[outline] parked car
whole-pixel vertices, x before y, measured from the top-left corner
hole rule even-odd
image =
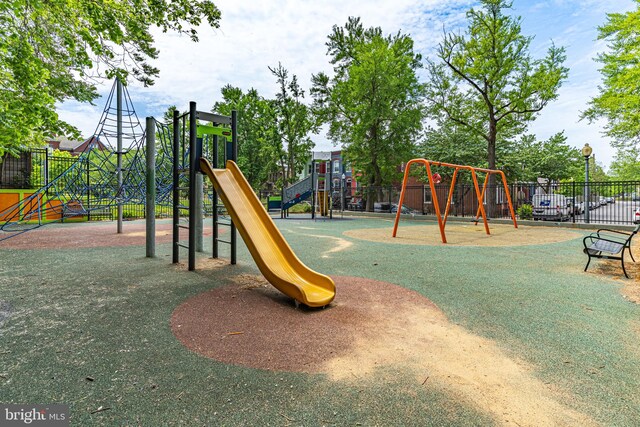
[[[611,204],[615,203],[615,198],[613,197],[607,197],[606,199],[607,203]]]
[[[584,214],[585,210],[585,202],[579,202],[578,205],[581,213],[579,214]]]
[[[640,224],[640,208],[636,208],[634,214],[634,218],[633,223],[636,224]]]
[[[605,197],[600,197],[599,200],[599,206],[603,206],[607,205],[607,201]]]
[[[409,214],[414,215],[418,212],[416,210],[412,209],[409,208],[403,205],[401,210],[401,214]],[[391,213],[396,213],[398,208],[398,205],[396,204],[392,204],[391,207]]]
[[[534,195],[532,199],[533,211],[533,220],[550,220],[563,221],[568,220],[571,214],[572,208],[569,202],[565,196],[557,194],[548,194],[544,195]]]
[[[572,197],[567,197],[567,202],[569,203],[570,207],[574,207],[572,211],[570,211],[572,216],[575,215],[581,215],[584,211],[584,205],[581,201],[576,203],[575,199]]]
[[[365,205],[365,203],[363,199],[354,197],[351,201],[347,203],[347,210],[356,211],[364,211]]]
[[[375,202],[374,205],[374,212],[383,213],[390,213],[391,211],[391,204],[387,202]]]

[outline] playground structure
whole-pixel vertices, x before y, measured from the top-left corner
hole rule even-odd
[[[0,237],[3,240],[53,222],[86,220],[100,217],[117,218],[117,232],[122,234],[124,210],[126,204],[142,205],[145,201],[145,181],[146,167],[145,132],[137,116],[126,87],[116,79],[112,87],[99,122],[84,151],[70,162],[70,166],[57,176],[53,176],[51,180],[45,179],[45,184],[39,188],[27,189],[5,190],[0,198],[0,230],[4,232]],[[171,169],[166,167],[172,163],[171,152],[167,147],[160,147],[154,164],[158,165],[156,176],[156,203],[160,205],[170,205],[171,189]],[[47,178],[49,173],[46,163],[42,167]]]
[[[282,190],[281,203],[281,218],[287,218],[289,215],[289,209],[295,205],[311,198],[311,216],[314,220],[317,214],[323,217],[333,218],[333,201],[331,196],[333,183],[333,177],[331,165],[331,155],[327,158],[313,158],[311,162],[311,171],[310,175]]]
[[[291,298],[310,307],[324,307],[335,298],[335,285],[332,279],[310,269],[297,258],[236,164],[237,154],[237,120],[235,110],[230,116],[198,111],[195,102],[191,102],[189,112],[181,115],[176,111],[171,125],[173,164],[173,262],[178,264],[180,247],[188,250],[188,269],[194,271],[196,251],[203,251],[202,233],[203,225],[203,205],[204,187],[202,178],[205,173],[212,182],[213,244],[213,258],[218,258],[218,243],[226,243],[231,245],[231,264],[236,264],[236,229],[240,233],[261,272],[274,287]],[[169,126],[157,123],[153,118],[147,118],[147,184],[147,194],[149,205],[155,199],[153,153],[156,135],[169,135],[167,131],[157,133],[156,127],[166,130]],[[155,257],[155,221],[153,215],[147,215],[147,257]],[[230,240],[220,240],[218,229],[219,225],[230,226]],[[218,195],[230,217],[230,221],[220,221]],[[188,229],[188,244],[180,243],[180,229]],[[217,167],[221,156],[224,160],[225,168]],[[188,212],[188,221],[182,220],[184,212]],[[224,139],[222,156],[219,139]],[[212,158],[213,164],[206,157]]]
[[[155,221],[156,205],[173,205],[173,263],[179,263],[181,248],[188,249],[188,270],[195,270],[196,251],[203,252],[203,225],[205,213],[205,196],[210,195],[213,221],[213,257],[217,259],[219,242],[231,245],[230,264],[236,264],[236,222],[242,226],[241,234],[264,275],[277,288],[298,302],[314,307],[327,305],[335,296],[335,287],[332,280],[309,269],[299,261],[268,216],[255,207],[247,213],[236,205],[240,193],[236,191],[240,184],[230,188],[216,182],[218,167],[219,156],[233,166],[237,157],[237,118],[235,110],[230,116],[198,111],[193,101],[187,114],[174,111],[172,124],[164,124],[151,117],[146,118],[146,131],[142,128],[125,87],[116,80],[98,126],[87,148],[67,170],[39,189],[15,191],[15,201],[0,204],[0,230],[8,232],[0,240],[7,239],[51,222],[69,219],[88,219],[92,213],[117,210],[117,233],[122,233],[123,207],[125,203],[145,204],[147,257],[155,257]],[[218,185],[218,190],[205,191],[202,175],[209,171],[214,186]],[[218,205],[218,192],[223,197],[224,205],[231,214],[230,222],[221,217],[224,207]],[[230,240],[219,238],[218,226],[230,226]],[[200,158],[212,158],[214,166],[204,170],[200,170]],[[181,229],[188,230],[188,243],[180,242]],[[246,183],[244,203],[252,190]],[[238,169],[237,183],[245,179]],[[234,194],[228,198],[224,191],[230,191]],[[107,149],[97,149],[98,142]],[[219,138],[223,138],[224,144],[219,144]],[[110,138],[116,138],[113,145]]]
[[[502,180],[510,214],[515,228],[518,227],[505,175],[503,171],[440,162],[429,160],[422,158],[417,158],[409,161],[405,166],[402,188],[394,223],[393,232],[393,237],[396,237],[402,207],[405,195],[410,169],[413,164],[422,164],[425,166],[427,175],[429,182],[429,186],[433,199],[433,205],[441,236],[442,243],[447,243],[445,228],[451,205],[452,197],[459,170],[466,170],[470,172],[474,188],[478,202],[478,209],[476,215],[476,223],[481,215],[485,230],[487,235],[491,235],[483,203],[490,176],[494,174],[500,175]],[[453,168],[454,170],[451,180],[446,207],[442,216],[435,186],[435,180],[440,178],[440,174],[432,174],[431,165],[435,166]],[[478,183],[477,176],[477,172],[485,173],[485,179],[481,192]]]
[[[298,303],[302,303],[310,307],[322,307],[327,305],[335,298],[335,285],[332,279],[309,268],[298,259],[253,191],[233,160],[228,160],[225,169],[213,169],[207,159],[200,157],[200,168],[207,174],[224,203],[261,272],[270,283],[284,294],[291,297]]]

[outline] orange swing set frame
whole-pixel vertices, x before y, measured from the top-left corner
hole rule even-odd
[[[450,210],[452,197],[458,173],[461,170],[468,170],[471,174],[474,187],[478,200],[478,209],[476,215],[476,224],[481,216],[482,216],[486,234],[490,236],[490,230],[488,224],[483,202],[490,175],[496,174],[501,176],[511,217],[515,228],[518,227],[505,175],[503,171],[480,168],[464,165],[459,165],[428,160],[423,158],[417,158],[409,161],[405,166],[404,177],[393,230],[394,239],[396,236],[406,189],[410,168],[414,164],[424,164],[427,174],[434,208],[440,231],[442,242],[447,243],[445,231],[445,227]],[[454,168],[448,195],[447,205],[443,216],[441,213],[438,199],[435,187],[434,177],[431,170],[431,165]],[[485,180],[481,192],[478,183],[477,176],[477,172],[485,173]]]

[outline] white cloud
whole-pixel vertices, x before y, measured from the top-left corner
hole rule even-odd
[[[385,33],[403,32],[411,35],[415,42],[415,50],[430,58],[442,37],[443,26],[449,31],[464,28],[466,24],[465,11],[479,2],[472,0],[408,0],[400,1],[378,0],[325,0],[321,1],[267,0],[244,2],[233,0],[215,0],[216,5],[223,11],[220,29],[213,29],[204,26],[199,29],[200,43],[192,43],[188,37],[154,31],[160,57],[154,64],[162,71],[154,86],[145,89],[134,83],[129,89],[139,116],[150,115],[161,116],[170,104],[185,111],[190,100],[197,101],[200,109],[209,110],[220,97],[220,90],[226,83],[246,89],[254,86],[263,96],[272,97],[278,88],[267,67],[282,63],[292,74],[296,74],[302,87],[309,89],[311,75],[320,71],[330,71],[325,44],[333,25],[343,25],[349,16],[360,16],[365,27],[380,26]],[[514,0],[514,13],[523,16],[523,33],[535,36],[531,54],[537,57],[544,55],[551,41],[567,48],[567,65],[571,67],[570,77],[560,92],[560,98],[545,110],[532,127],[541,139],[565,128],[571,143],[581,147],[586,139],[600,153],[599,160],[609,164],[614,152],[600,136],[601,126],[578,122],[579,111],[585,109],[588,101],[596,92],[599,76],[596,64],[591,60],[597,51],[604,47],[602,42],[596,42],[596,27],[605,22],[607,11],[626,11],[634,7],[634,0],[620,0],[614,7],[609,0],[550,0],[533,3],[526,0]],[[86,135],[92,133],[102,111],[102,105],[95,108],[66,103],[59,110],[61,117],[80,127]],[[331,149],[323,134],[314,138],[319,145],[318,149]],[[100,93],[107,93],[112,84],[107,81]]]
[[[72,124],[81,130],[83,138],[89,137],[93,134],[100,119],[103,108],[102,106],[86,104],[82,104],[75,102],[68,102],[59,107],[57,111],[60,119]]]

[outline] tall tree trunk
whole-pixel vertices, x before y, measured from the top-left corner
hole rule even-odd
[[[368,183],[366,191],[366,201],[365,210],[368,212],[374,212],[375,194],[375,176],[371,175],[368,180]]]
[[[372,165],[374,169],[374,185],[376,190],[375,192],[376,196],[374,202],[378,201],[382,202],[383,200],[382,181],[382,173],[379,166],[376,161],[376,163]]]
[[[489,218],[492,218],[496,217],[497,210],[496,201],[496,178],[494,174],[490,174],[489,180],[485,198],[486,202],[485,207],[486,213]],[[496,150],[497,128],[497,122],[492,118],[489,123],[488,154],[488,169],[496,169]]]
[[[288,186],[288,177],[286,167],[286,163],[283,157],[285,156],[280,156],[280,163],[282,178],[282,183],[283,189],[287,188]]]

